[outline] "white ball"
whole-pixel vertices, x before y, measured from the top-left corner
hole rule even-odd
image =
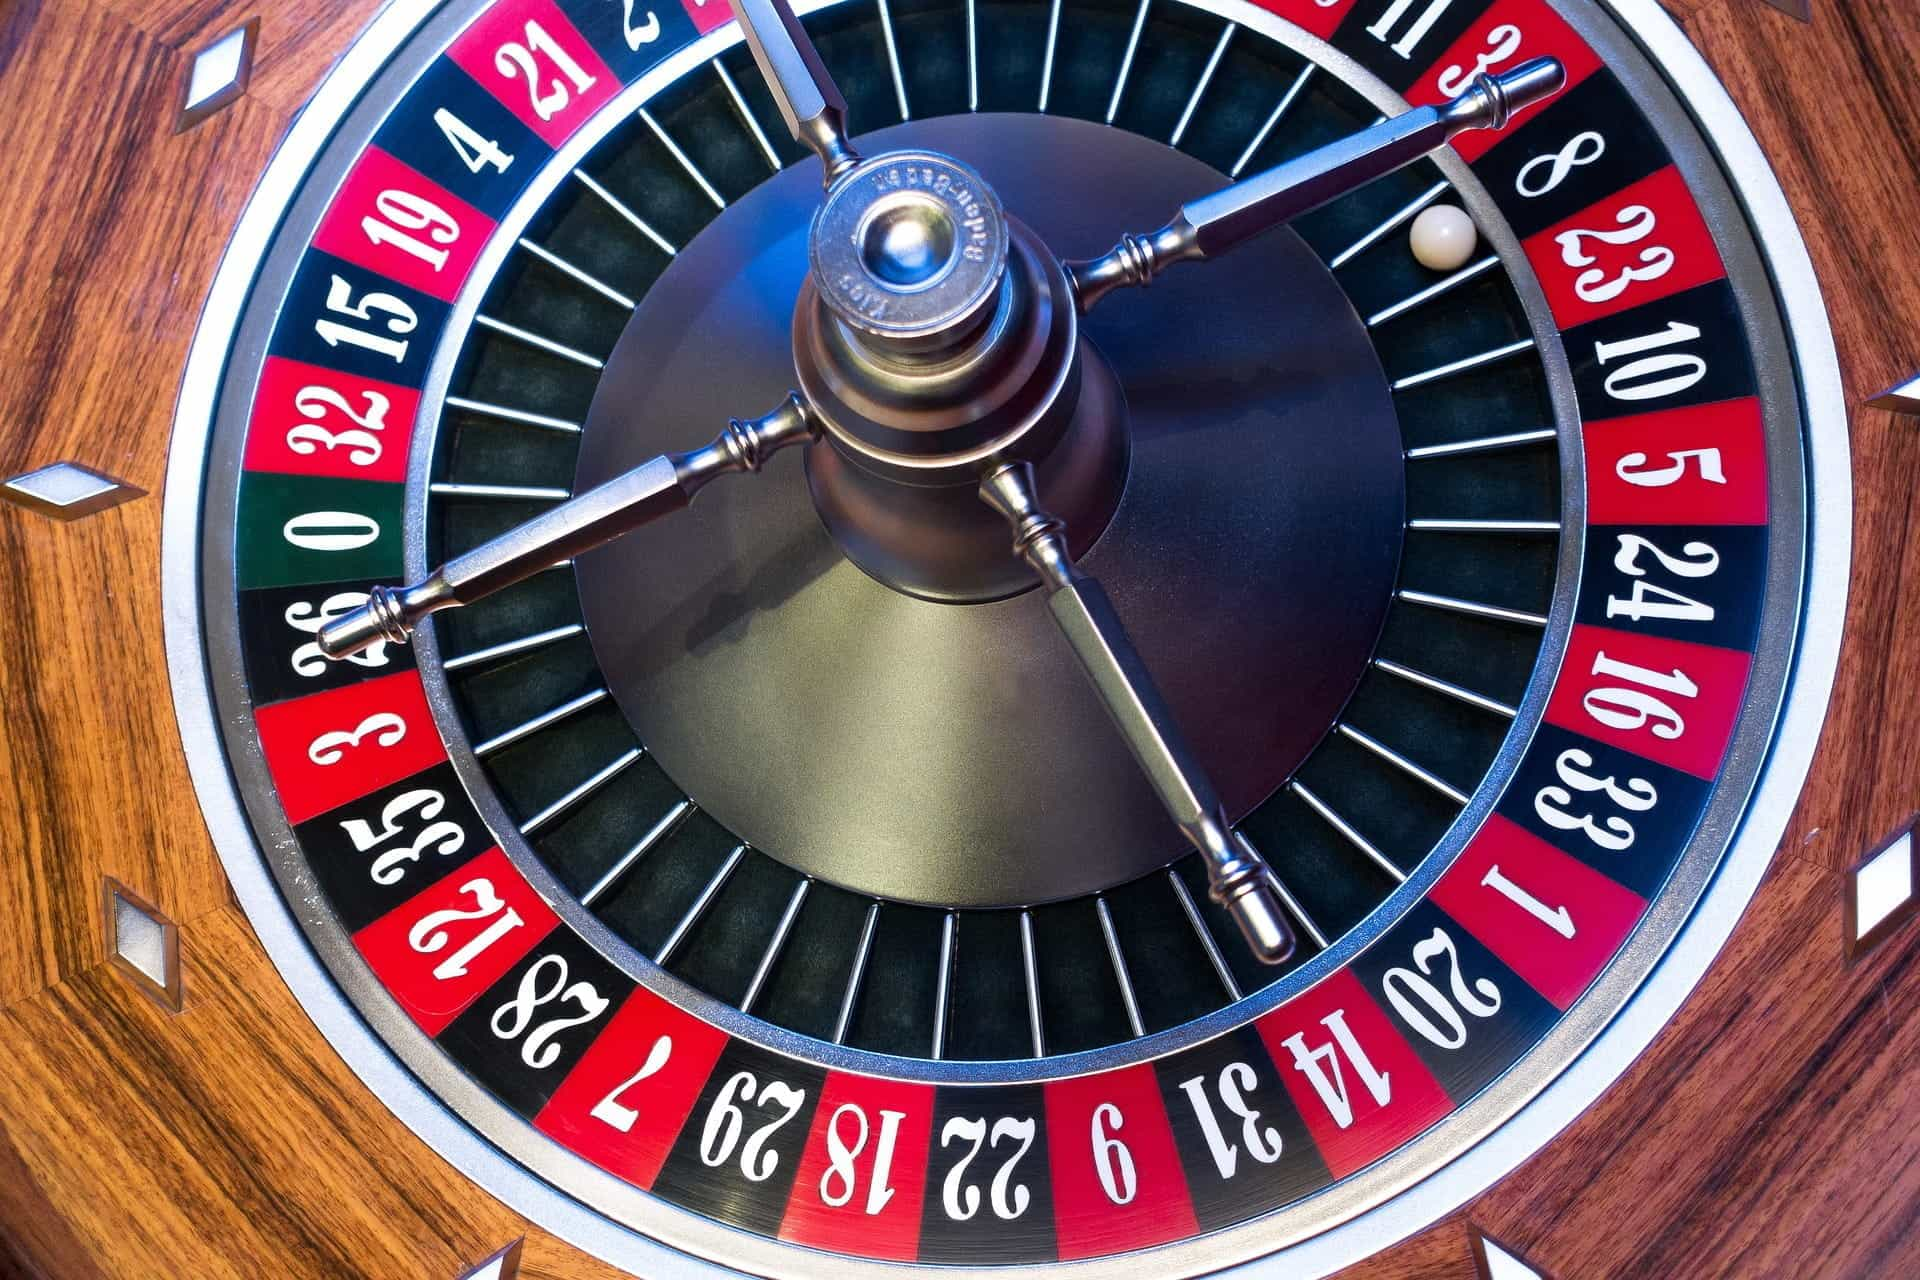
[[[1478,245],[1478,231],[1470,215],[1458,206],[1442,204],[1428,207],[1415,218],[1410,231],[1411,248],[1415,259],[1422,265],[1437,272],[1454,272],[1467,265]]]

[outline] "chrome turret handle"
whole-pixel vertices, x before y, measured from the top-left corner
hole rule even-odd
[[[847,105],[788,0],[729,0],[753,57],[793,138],[818,154],[824,167],[823,184],[828,187],[861,159],[848,140],[846,121]]]
[[[1253,237],[1284,224],[1423,157],[1466,129],[1503,129],[1516,113],[1557,93],[1567,80],[1563,65],[1552,58],[1535,59],[1498,76],[1479,74],[1465,92],[1443,105],[1420,107],[1184,204],[1171,222],[1149,235],[1126,234],[1115,248],[1099,258],[1065,264],[1084,312],[1117,288],[1145,285],[1172,264],[1217,256]]]
[[[1006,517],[1014,529],[1014,549],[1035,570],[1055,620],[1156,795],[1185,838],[1199,851],[1207,867],[1210,897],[1230,913],[1254,954],[1267,964],[1280,964],[1294,952],[1294,937],[1269,882],[1268,869],[1256,850],[1230,830],[1222,803],[1179,731],[1103,590],[1073,566],[1062,522],[1039,506],[1031,464],[1023,462],[996,467],[980,483],[980,497]]]
[[[776,450],[812,440],[819,430],[812,414],[796,392],[759,420],[733,420],[708,446],[690,452],[660,455],[619,476],[570,499],[443,565],[420,582],[399,588],[375,586],[367,603],[323,626],[316,637],[321,653],[332,660],[344,659],[380,642],[405,643],[420,621],[433,612],[473,603],[574,555],[583,553],[687,505],[701,488],[721,474],[757,471]]]

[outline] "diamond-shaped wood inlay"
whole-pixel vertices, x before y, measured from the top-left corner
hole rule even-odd
[[[462,1274],[457,1280],[515,1280],[519,1273],[520,1258],[524,1242],[524,1237],[513,1242]]]
[[[64,521],[76,520],[145,495],[143,490],[72,462],[57,462],[0,483],[0,497],[18,506]]]
[[[107,960],[146,994],[170,1012],[179,1012],[183,1004],[177,926],[153,905],[110,876],[104,878],[102,901]]]
[[[1916,867],[1914,825],[1910,824],[1855,864],[1844,876],[1844,944],[1849,961],[1864,956],[1920,911],[1920,867]]]
[[[1910,415],[1920,416],[1920,377],[1916,377],[1890,388],[1867,402],[1867,407]]]
[[[1511,1250],[1477,1231],[1472,1234],[1472,1245],[1477,1272],[1480,1280],[1548,1280],[1545,1274],[1519,1257]]]
[[[244,95],[250,78],[260,19],[254,18],[224,34],[194,53],[183,82],[175,133],[186,132]]]

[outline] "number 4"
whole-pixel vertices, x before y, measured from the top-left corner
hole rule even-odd
[[[490,166],[503,174],[515,159],[503,150],[496,142],[481,135],[446,107],[435,110],[433,118],[456,153],[470,171],[477,175]]]

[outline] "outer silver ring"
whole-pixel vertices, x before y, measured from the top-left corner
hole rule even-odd
[[[1837,661],[1850,549],[1850,494],[1845,413],[1830,331],[1804,245],[1764,157],[1710,70],[1653,0],[1599,0],[1631,28],[1715,143],[1731,187],[1763,245],[1800,369],[1811,514],[1799,639],[1777,725],[1744,725],[1735,749],[1767,757],[1724,859],[1702,882],[1700,901],[1641,979],[1636,942],[1534,1055],[1556,1046],[1565,1032],[1594,1037],[1584,1050],[1500,1125],[1435,1172],[1419,1165],[1410,1149],[1308,1202],[1344,1219],[1279,1256],[1255,1258],[1288,1242],[1272,1217],[1150,1254],[1156,1270],[1186,1273],[1229,1267],[1244,1275],[1321,1275],[1378,1250],[1469,1200],[1549,1140],[1627,1068],[1696,984],[1756,889],[1810,764]],[[418,1082],[354,1007],[309,942],[260,851],[224,751],[223,727],[216,718],[200,601],[202,487],[216,399],[255,272],[286,209],[333,130],[402,42],[434,9],[418,0],[395,0],[345,56],[293,130],[250,204],[218,274],[186,371],[171,454],[163,561],[169,670],[192,775],[217,846],[246,911],[284,977],[321,1030],[381,1099],[429,1144],[519,1211],[599,1257],[664,1278],[739,1274],[623,1228],[557,1191],[479,1137]],[[697,1245],[709,1236],[746,1264],[788,1276],[824,1261],[815,1254],[718,1227],[651,1200],[647,1228]],[[1504,1081],[1462,1108],[1419,1144],[1423,1152],[1498,1108],[1513,1106]],[[564,1177],[593,1202],[616,1181],[575,1159]],[[1134,1275],[1148,1254],[1074,1266],[1085,1276]],[[1581,1009],[1612,1002],[1625,1001],[1604,1027],[1571,1027]],[[902,1268],[833,1258],[834,1268],[855,1275],[899,1274]],[[1406,1188],[1386,1202],[1363,1208],[1386,1184]],[[1258,29],[1265,18],[1233,6],[1235,19]],[[304,914],[318,902],[294,892]]]

